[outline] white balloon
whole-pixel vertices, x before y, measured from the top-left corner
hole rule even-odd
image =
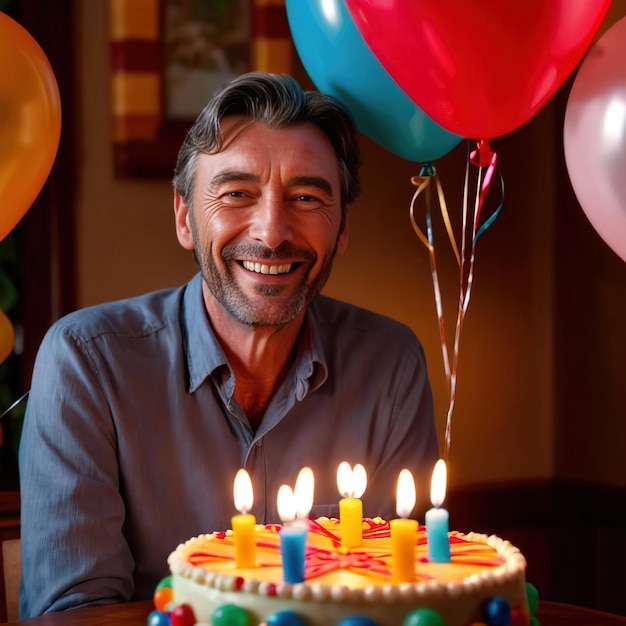
[[[564,127],[564,143],[565,157],[570,180],[580,205],[594,228],[602,239],[626,262],[626,18],[623,18],[609,29],[589,51],[576,76],[567,103]]]

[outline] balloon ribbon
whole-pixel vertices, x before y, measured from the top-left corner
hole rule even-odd
[[[490,149],[489,140],[482,140],[477,143],[477,148],[469,154],[466,165],[462,213],[461,245],[459,250],[449,214],[442,185],[435,169],[431,163],[424,163],[419,176],[411,177],[411,181],[417,188],[410,203],[410,216],[413,227],[419,239],[428,248],[445,374],[448,386],[449,404],[446,421],[444,458],[448,459],[451,441],[451,421],[456,401],[456,390],[461,334],[472,291],[476,245],[479,238],[493,223],[501,212],[504,195],[504,182],[500,174],[501,199],[499,205],[483,220],[485,201],[497,170],[497,153]],[[459,296],[452,355],[449,350],[446,338],[443,308],[436,262],[436,251],[433,231],[431,201],[431,188],[433,184],[436,188],[439,206],[449,241],[459,267]],[[415,217],[416,203],[421,196],[424,200],[425,233],[418,225]],[[470,173],[477,167],[476,177],[475,196],[470,209]]]

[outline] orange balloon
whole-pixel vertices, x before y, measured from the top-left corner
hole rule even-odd
[[[61,111],[59,91],[53,71],[47,58],[38,44],[24,28],[4,13],[0,12],[0,241],[10,233],[32,204],[41,190],[51,170],[59,144],[61,124]]]
[[[4,361],[11,353],[14,347],[15,335],[14,328],[10,320],[4,311],[0,308],[0,363]]]

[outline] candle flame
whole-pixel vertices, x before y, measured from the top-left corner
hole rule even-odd
[[[353,469],[348,463],[344,461],[338,466],[337,475],[337,484],[339,492],[343,497],[349,497],[360,498],[365,491],[367,484],[367,474],[363,465],[357,463]]]
[[[240,513],[245,514],[251,510],[253,505],[253,490],[251,480],[246,470],[244,469],[239,469],[235,477],[233,488],[235,507]]]
[[[416,491],[415,482],[412,473],[407,469],[403,469],[398,476],[396,498],[396,511],[398,516],[402,518],[408,518],[416,504]]]
[[[447,473],[447,469],[445,461],[443,459],[439,459],[435,465],[432,476],[431,487],[431,501],[434,507],[440,507],[444,502],[446,493]]]
[[[277,498],[277,507],[279,516],[282,522],[285,523],[292,522],[296,517],[297,510],[296,501],[293,490],[289,485],[284,484],[279,487]]]
[[[314,475],[311,467],[303,467],[300,471],[296,480],[294,491],[296,510],[296,517],[301,518],[308,518],[313,505],[314,495]]]

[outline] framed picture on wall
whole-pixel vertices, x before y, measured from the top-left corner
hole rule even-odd
[[[284,0],[132,0],[109,0],[110,23],[111,97],[113,160],[115,176],[126,178],[172,178],[177,153],[187,131],[216,88],[239,74],[252,70],[290,73],[292,64],[292,44]]]

